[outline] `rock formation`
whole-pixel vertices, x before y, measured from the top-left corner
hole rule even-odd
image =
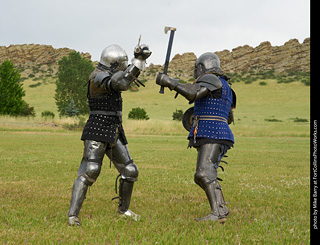
[[[248,45],[240,46],[231,50],[213,51],[219,56],[221,63],[221,68],[227,73],[255,71],[266,71],[273,70],[276,72],[282,72],[299,71],[306,72],[310,71],[310,38],[306,38],[301,45],[297,39],[292,39],[281,46],[272,46],[270,42],[266,41],[254,48]],[[8,47],[0,46],[0,65],[5,59],[9,59],[20,69],[23,78],[31,75],[36,77],[48,73],[54,76],[58,68],[58,62],[63,56],[67,56],[73,49],[63,48],[55,49],[50,45],[27,44],[21,45],[11,45]],[[194,64],[197,58],[195,54],[191,53],[177,54],[172,58],[169,67],[169,75],[173,77],[178,77],[188,81],[193,75]],[[150,64],[147,70],[144,74],[148,76],[153,76],[163,70],[163,66]],[[82,56],[88,59],[92,59],[90,53],[81,53]]]
[[[44,74],[48,69],[53,75],[56,73],[58,66],[58,61],[62,59],[64,56],[68,56],[68,54],[74,50],[68,48],[64,48],[54,49],[51,45],[29,44],[23,44],[21,45],[11,45],[8,47],[0,46],[0,65],[5,59],[10,59],[14,64],[17,67],[21,70],[22,76],[26,76],[32,74],[36,73],[35,70],[39,71],[40,69]],[[88,53],[81,53],[82,56],[88,59],[91,59],[91,55]]]
[[[11,45],[8,47],[0,46],[0,62],[2,63],[5,59],[9,58],[17,67],[27,64],[58,64],[58,62],[63,56],[67,56],[72,51],[76,51],[71,49],[65,48],[54,49],[51,45],[29,44],[25,44],[21,45]],[[91,59],[91,55],[88,53],[82,53],[81,55],[86,58]]]
[[[291,39],[282,46],[272,46],[270,42],[267,41],[263,42],[255,48],[246,45],[235,48],[230,51],[226,50],[218,52],[214,52],[220,57],[221,62],[221,66],[223,70],[230,73],[254,70],[261,70],[265,71],[274,70],[277,72],[300,71],[305,72],[310,71],[310,38],[306,38],[301,45],[297,39]]]
[[[292,39],[281,46],[272,46],[270,42],[267,41],[263,42],[258,46],[254,48],[248,45],[240,46],[229,51],[229,50],[218,51],[214,52],[219,56],[221,64],[221,68],[228,73],[238,72],[237,73],[252,71],[268,71],[273,70],[278,73],[294,71],[310,72],[310,38],[306,38],[301,45],[297,39]],[[178,54],[174,56],[169,66],[169,75],[173,77],[180,77],[187,79],[193,76],[193,72],[194,64],[197,58],[194,53],[185,53],[181,55]],[[163,70],[163,66],[150,64],[147,74],[156,73]]]

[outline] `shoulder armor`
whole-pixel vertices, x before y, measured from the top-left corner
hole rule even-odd
[[[110,74],[109,74],[105,72],[101,72],[97,73],[97,74],[94,79],[94,84],[96,87],[100,87],[102,84],[104,79],[109,78],[107,77],[111,77]]]
[[[195,82],[197,83],[201,86],[205,87],[211,92],[215,90],[220,89],[222,87],[222,83],[218,77],[212,74],[206,74],[202,76]]]

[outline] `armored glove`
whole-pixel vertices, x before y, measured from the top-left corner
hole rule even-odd
[[[202,87],[197,83],[192,84],[188,83],[185,84],[179,83],[179,79],[174,79],[170,78],[167,74],[161,73],[159,73],[156,79],[156,83],[161,86],[167,87],[171,90],[175,90],[178,94],[180,94],[186,98],[190,102],[188,103],[192,103],[197,99],[199,99],[207,95],[208,95],[209,91],[205,86]]]
[[[142,45],[137,45],[134,50],[134,58],[131,60],[132,64],[133,64],[142,71],[145,71],[146,67],[145,68],[146,62],[146,60],[152,53],[149,49],[148,45],[144,44],[140,44]]]
[[[174,79],[170,78],[167,74],[161,73],[159,73],[156,79],[156,84],[157,84],[161,86],[167,87],[171,90],[173,90],[177,87],[179,83],[179,79]]]

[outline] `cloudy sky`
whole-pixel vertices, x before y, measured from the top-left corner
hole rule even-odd
[[[172,56],[177,53],[193,52],[198,56],[207,51],[221,51],[225,49],[231,50],[236,47],[248,44],[254,48],[264,41],[270,41],[273,46],[279,46],[293,38],[297,38],[301,43],[305,38],[310,37],[310,0],[304,0],[166,0],[76,0],[2,0],[0,11],[0,46],[8,46],[12,44],[30,44],[30,43],[51,45],[55,48],[67,47],[82,52],[89,52],[92,56],[92,60],[99,60],[101,52],[106,46],[116,43],[125,49],[130,57],[141,33],[142,37],[141,42],[148,44],[153,53],[148,63],[159,64],[164,63],[169,36],[164,34],[164,26],[172,26],[177,28],[173,45]]]

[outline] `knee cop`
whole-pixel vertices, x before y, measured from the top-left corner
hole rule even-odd
[[[125,163],[125,166],[120,173],[122,178],[123,179],[127,180],[129,182],[136,182],[138,178],[139,173],[137,165],[136,165],[132,159]]]
[[[82,178],[86,184],[90,186],[95,182],[99,175],[101,170],[102,161],[99,159],[89,159],[83,158],[78,171],[78,175],[79,177],[82,176]]]
[[[205,144],[200,147],[198,155],[197,166],[196,172],[194,176],[194,180],[196,184],[198,184],[201,188],[205,190],[209,184],[216,180],[218,175],[217,171],[217,167],[215,163],[220,160],[219,158],[221,151],[221,145],[219,144]]]
[[[208,159],[202,166],[202,167],[197,169],[194,175],[194,179],[195,183],[199,185],[204,191],[210,183],[217,179],[217,171],[213,163]]]
[[[210,173],[210,174],[203,170],[199,170],[198,172],[197,170],[194,176],[194,179],[195,183],[201,187],[204,191],[207,187],[207,186],[215,180],[216,180],[217,176],[216,170],[215,169],[215,173]]]

